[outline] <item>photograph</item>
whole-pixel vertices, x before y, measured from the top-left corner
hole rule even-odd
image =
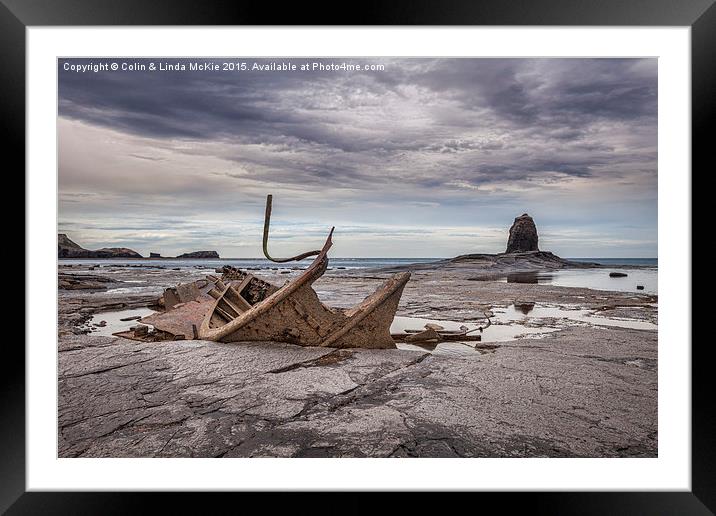
[[[658,458],[658,175],[658,57],[128,57],[57,57],[57,458]]]

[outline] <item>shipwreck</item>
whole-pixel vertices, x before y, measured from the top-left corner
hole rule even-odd
[[[141,324],[154,326],[152,332],[141,326],[117,335],[138,340],[198,339],[222,342],[273,341],[306,346],[320,346],[342,348],[395,348],[395,342],[391,336],[390,329],[403,290],[410,277],[410,272],[396,273],[374,292],[354,307],[347,309],[328,307],[321,302],[312,286],[327,270],[334,227],[331,229],[322,248],[288,258],[274,258],[267,252],[272,203],[272,196],[268,195],[266,205],[263,240],[263,251],[267,259],[280,263],[299,261],[315,255],[313,262],[296,278],[279,287],[249,273],[230,266],[221,267],[221,278],[211,275],[204,280],[180,285],[166,290],[159,302],[165,311],[140,319]]]
[[[141,341],[151,341],[197,339],[228,343],[264,341],[281,342],[304,346],[317,346],[339,348],[396,348],[396,342],[431,344],[446,341],[480,341],[480,335],[467,335],[477,330],[469,330],[465,327],[457,331],[448,331],[438,325],[426,325],[425,329],[409,330],[392,334],[390,330],[405,286],[410,278],[410,272],[399,272],[390,277],[374,292],[352,308],[345,309],[327,306],[321,302],[312,285],[327,271],[334,227],[330,230],[322,248],[287,258],[273,258],[268,251],[269,231],[273,196],[267,195],[263,237],[263,253],[268,260],[278,263],[298,261],[314,256],[314,260],[299,276],[279,287],[246,271],[227,265],[216,270],[222,276],[209,275],[205,278],[166,289],[157,303],[162,311],[140,319],[140,325],[114,335]]]

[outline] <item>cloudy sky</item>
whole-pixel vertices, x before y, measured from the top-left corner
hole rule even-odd
[[[178,63],[176,59],[59,60],[59,230],[87,248],[126,246],[146,255],[151,251],[169,255],[195,250],[216,250],[224,257],[260,257],[265,194],[275,196],[270,249],[274,255],[288,255],[319,247],[331,226],[335,225],[333,257],[448,257],[469,252],[503,252],[512,219],[526,211],[533,216],[540,234],[540,248],[567,257],[657,257],[657,59],[288,59],[260,60],[241,58],[246,64],[296,63],[296,71],[72,71],[65,67],[94,63]],[[302,63],[382,65],[375,71],[300,71]]]

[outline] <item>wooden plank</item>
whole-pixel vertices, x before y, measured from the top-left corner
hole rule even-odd
[[[222,308],[217,305],[215,309],[216,312],[226,320],[228,321],[232,321],[236,317],[231,315]]]
[[[226,310],[230,310],[233,314],[233,318],[237,317],[244,311],[242,310],[241,310],[237,307],[224,296],[221,300],[220,303],[221,303],[225,306],[222,307]]]
[[[234,288],[239,295],[240,295],[243,290],[249,283],[254,277],[253,275],[247,273],[245,277],[238,286]]]
[[[237,293],[235,299],[229,300],[225,294],[224,299],[231,307],[237,311],[237,313],[241,313],[246,311],[252,308],[252,307],[241,295]]]

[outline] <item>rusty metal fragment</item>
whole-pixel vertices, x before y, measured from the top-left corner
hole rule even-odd
[[[267,197],[265,213],[265,217],[263,235],[263,252],[266,258],[273,262],[282,263],[293,261],[299,261],[308,257],[319,255],[321,250],[308,251],[299,255],[283,259],[271,257],[268,252],[268,246],[269,228],[272,209],[272,196],[270,193]],[[328,239],[333,232],[333,228],[332,228]]]
[[[407,331],[404,333],[392,333],[390,337],[399,342],[416,343],[462,342],[477,341],[482,341],[481,335],[470,335],[469,332],[447,332],[428,329],[421,331]]]
[[[176,305],[197,299],[207,292],[211,287],[211,283],[207,279],[203,280],[198,280],[194,282],[181,284],[165,289],[159,304],[164,306],[168,310],[175,307]]]
[[[433,342],[438,343],[442,338],[434,328],[428,328],[420,332],[408,334],[403,340],[410,343],[415,342],[426,342],[424,343]]]
[[[181,336],[187,339],[195,339],[192,325],[199,325],[206,315],[211,307],[213,300],[207,296],[199,299],[176,305],[174,308],[162,313],[157,313],[140,319],[140,323],[151,325],[157,330],[173,336]]]

